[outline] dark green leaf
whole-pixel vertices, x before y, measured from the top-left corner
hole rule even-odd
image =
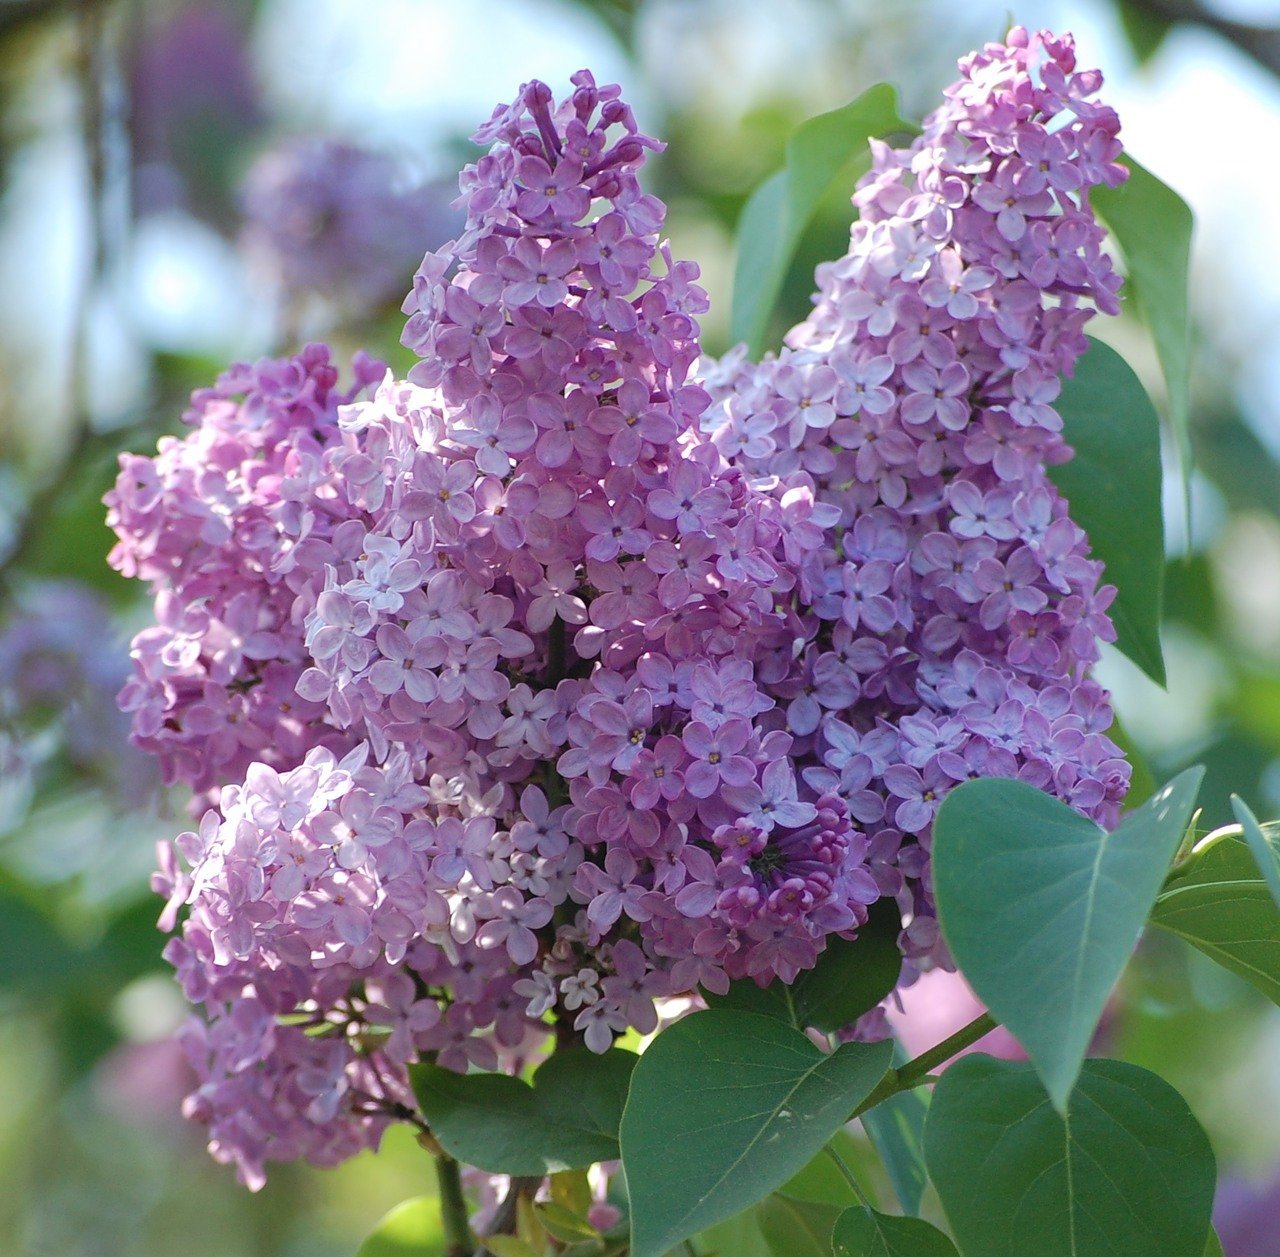
[[[1190,346],[1189,294],[1190,248],[1194,222],[1191,211],[1182,198],[1128,155],[1122,159],[1131,175],[1119,188],[1095,187],[1091,194],[1092,205],[1108,225],[1124,254],[1128,272],[1126,290],[1150,328],[1167,386],[1169,415],[1185,476],[1189,476],[1192,460],[1188,430]]]
[[[1234,814],[1241,827],[1246,842],[1277,906],[1280,907],[1280,858],[1251,809],[1237,796],[1233,794],[1231,801]]]
[[[872,906],[869,918],[854,941],[832,936],[814,968],[801,972],[790,986],[776,979],[763,989],[750,979],[735,981],[725,995],[706,994],[709,1007],[730,1008],[772,1016],[797,1028],[814,1027],[831,1033],[852,1023],[887,996],[896,986],[903,960],[896,941],[901,928],[901,917],[892,899],[882,899]]]
[[[1280,1005],[1280,913],[1244,839],[1240,837],[1219,831],[1198,843],[1187,862],[1174,872],[1159,896],[1151,916],[1152,923],[1183,938],[1230,971],[1246,979],[1276,1003]]]
[[[887,1171],[895,1193],[904,1212],[910,1215],[917,1215],[927,1178],[923,1157],[923,1133],[928,1104],[928,1092],[918,1088],[900,1092],[861,1115],[860,1120]]]
[[[356,1257],[445,1257],[447,1247],[441,1221],[438,1199],[428,1196],[422,1196],[405,1201],[388,1212],[361,1245]]]
[[[890,1216],[862,1207],[848,1209],[837,1221],[832,1236],[835,1257],[958,1257],[956,1247],[946,1235],[931,1225],[917,1218]]]
[[[759,186],[749,199],[740,219],[731,318],[731,336],[747,342],[752,354],[758,356],[769,317],[798,242],[823,195],[839,179],[852,189],[857,177],[871,165],[867,140],[895,134],[914,135],[918,129],[899,117],[896,91],[885,83],[871,88],[845,107],[808,119],[788,137],[784,167]]]
[[[636,1055],[616,1048],[600,1056],[580,1046],[555,1052],[535,1073],[532,1087],[519,1079],[503,1074],[462,1075],[426,1062],[412,1067],[410,1072],[415,1094],[434,1136],[449,1153],[462,1162],[491,1172],[518,1175],[539,1175],[582,1167],[618,1156],[617,1132]]]
[[[936,1087],[924,1138],[929,1172],[964,1257],[1011,1257],[1012,1253],[1048,1257],[1203,1257],[1215,1183],[1215,1161],[1207,1138],[1180,1095],[1155,1074],[1119,1061],[1088,1061],[1083,1068],[1066,1119],[1056,1111],[1030,1065],[969,1056],[948,1068]]]
[[[832,1257],[831,1238],[833,1226],[843,1211],[839,1206],[795,1200],[775,1193],[757,1205],[759,1226],[773,1257]]]
[[[1165,564],[1159,422],[1143,384],[1122,357],[1107,345],[1092,339],[1072,378],[1065,380],[1058,405],[1064,424],[1064,437],[1076,452],[1073,460],[1050,468],[1051,478],[1070,503],[1072,519],[1087,532],[1093,557],[1104,562],[1104,580],[1119,590],[1110,612],[1117,631],[1117,647],[1162,686],[1166,679],[1159,635]]]
[[[30,996],[46,995],[57,991],[75,978],[81,957],[67,944],[58,930],[44,915],[19,898],[0,891],[0,988],[19,990]]]
[[[947,796],[936,819],[932,859],[939,919],[947,945],[978,997],[1026,1048],[1060,1112],[1064,1107],[1108,996],[1132,952],[1188,824],[1202,772],[1193,768],[1169,783],[1109,834],[1069,807],[1025,783],[1004,779],[982,779],[964,783]]]
[[[891,1043],[847,1043],[827,1055],[801,1032],[770,1016],[717,1008],[687,1016],[657,1036],[635,1069],[621,1128],[622,1157],[630,1196],[634,1257],[661,1257],[676,1243],[764,1198],[807,1164],[887,1071],[892,1057]]]

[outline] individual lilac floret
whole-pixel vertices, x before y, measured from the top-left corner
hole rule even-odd
[[[1114,823],[1129,776],[1119,748],[1104,734],[1112,719],[1105,693],[1086,675],[1101,642],[1115,637],[1106,609],[1114,595],[1044,467],[1069,456],[1052,402],[1086,345],[1082,329],[1096,309],[1115,314],[1118,281],[1088,202],[1088,188],[1124,179],[1114,111],[1090,99],[1102,82],[1096,71],[1077,72],[1071,40],[1013,30],[1007,46],[991,45],[962,62],[962,76],[909,150],[874,145],[874,166],[853,197],[861,212],[844,259],[821,267],[815,309],[787,338],[788,349],[757,368],[734,356],[709,371],[715,403],[701,421],[705,434],[733,463],[780,493],[805,489],[840,513],[825,548],[806,555],[800,588],[815,612],[806,624],[803,685],[788,676],[780,688],[804,782],[843,797],[868,836],[883,890],[900,896],[908,956],[941,954],[928,887],[928,848],[937,805],[954,784],[974,776],[1015,776],[1053,793],[1105,824]]]

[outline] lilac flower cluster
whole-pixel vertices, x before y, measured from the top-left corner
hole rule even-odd
[[[337,408],[383,375],[383,365],[358,357],[355,390],[338,392],[336,370],[325,348],[313,345],[293,359],[230,368],[212,389],[197,391],[184,418],[194,429],[186,438],[164,437],[154,458],[123,454],[117,484],[107,496],[108,522],[120,537],[108,560],[123,574],[149,581],[156,592],[156,624],[140,632],[133,642],[133,676],[120,694],[121,706],[132,714],[134,742],[159,757],[167,783],[182,781],[202,795],[226,780],[241,779],[254,760],[289,766],[334,733],[320,722],[324,710],[295,693],[306,655],[290,614],[307,574],[292,570],[289,557],[298,544],[325,536],[336,523],[325,511],[305,510],[301,501],[324,485],[323,452],[337,432]]]
[[[961,62],[962,76],[908,150],[873,143],[874,166],[853,197],[860,210],[846,257],[820,268],[815,310],[789,334],[783,354],[756,367],[735,355],[703,372],[715,398],[700,424],[726,458],[781,494],[805,488],[838,515],[833,544],[806,556],[798,588],[813,609],[798,674],[786,678],[787,720],[809,789],[836,792],[868,835],[883,894],[897,894],[905,915],[904,953],[917,959],[939,952],[926,863],[932,818],[949,788],[973,776],[1015,776],[1057,795],[1104,824],[1114,824],[1130,773],[1119,749],[1105,734],[1112,716],[1104,691],[1085,674],[1101,642],[1115,637],[1106,612],[1115,590],[1097,585],[1101,571],[1045,469],[1069,456],[1053,401],[1086,345],[1082,329],[1095,309],[1116,313],[1119,282],[1088,203],[1088,188],[1123,180],[1115,111],[1091,99],[1102,81],[1097,71],[1077,71],[1071,41],[1014,30],[1007,46],[991,45]]]
[[[462,175],[465,231],[422,263],[407,301],[404,341],[419,359],[403,382],[360,360],[353,392],[338,393],[325,351],[232,371],[188,412],[195,431],[151,460],[126,457],[110,504],[120,569],[153,582],[159,621],[135,642],[135,677],[123,694],[139,739],[215,807],[161,859],[166,928],[186,916],[168,952],[192,1001],[206,1006],[187,1042],[203,1084],[187,1104],[251,1185],[275,1156],[336,1161],[406,1114],[405,1065],[426,1052],[452,1068],[516,1066],[554,1030],[602,1051],[625,1029],[654,1030],[662,997],[726,989],[731,978],[792,981],[835,936],[854,937],[877,898],[897,897],[909,957],[942,960],[928,890],[928,837],[938,801],[955,782],[980,774],[1020,775],[1106,820],[1125,786],[1104,695],[1083,673],[1110,627],[1084,540],[1044,476],[1042,459],[1066,456],[1050,405],[1057,373],[1075,361],[1089,305],[1114,306],[1114,283],[1081,189],[1117,173],[1114,115],[1087,102],[1097,77],[1074,74],[1069,43],[1015,36],[974,59],[912,153],[879,152],[849,257],[828,270],[819,306],[782,358],[755,369],[731,361],[698,378],[698,272],[658,243],[664,207],[640,188],[636,172],[655,144],[617,94],[580,72],[565,102],[531,82],[476,135],[491,151]],[[1001,249],[1045,228],[1057,270],[1048,274],[1026,240],[1027,275],[1000,269]]]

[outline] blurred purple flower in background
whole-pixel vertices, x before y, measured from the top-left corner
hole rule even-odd
[[[114,696],[128,675],[129,666],[110,627],[111,611],[105,600],[84,585],[69,581],[46,581],[24,587],[11,604],[13,613],[0,626],[0,765],[6,775],[36,774],[61,762],[72,774],[89,780],[123,808],[136,808],[150,801],[160,784],[155,760],[134,747],[128,740],[130,720],[116,708]]]
[[[1229,1176],[1220,1181],[1215,1202],[1213,1222],[1221,1241],[1225,1257],[1280,1257],[1280,1174],[1259,1185],[1251,1184],[1241,1177]]]
[[[244,6],[222,3],[188,3],[152,20],[149,31],[134,43],[135,54],[129,70],[130,90],[129,128],[134,157],[136,209],[145,214],[180,206],[206,220],[229,227],[236,209],[226,194],[230,176],[242,157],[241,148],[262,120],[262,105],[247,47],[248,21],[238,15]]]
[[[439,185],[416,183],[401,160],[340,141],[312,137],[288,140],[260,155],[247,174],[242,191],[245,225],[242,240],[251,259],[289,302],[318,295],[353,316],[390,301],[398,302],[411,287],[414,271],[425,250],[439,246],[463,221],[446,206],[452,193]]]

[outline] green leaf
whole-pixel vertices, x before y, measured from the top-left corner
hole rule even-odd
[[[1119,0],[1117,10],[1123,30],[1138,63],[1142,66],[1153,57],[1174,25],[1172,21],[1131,0]]]
[[[447,1246],[440,1215],[438,1199],[431,1196],[421,1196],[406,1200],[389,1211],[360,1246],[356,1257],[445,1257]]]
[[[1157,1075],[1119,1061],[1087,1061],[1065,1118],[1055,1110],[1030,1065],[978,1056],[967,1057],[948,1068],[937,1085],[926,1128],[925,1151],[929,1172],[964,1257],[1007,1257],[1017,1253],[1042,1257],[1203,1257],[1217,1171],[1208,1139],[1180,1095]]]
[[[1225,1257],[1222,1245],[1215,1231],[1211,1229],[1209,1233],[1207,1242],[1204,1251],[1203,1257]]]
[[[1092,339],[1072,378],[1064,380],[1058,408],[1064,422],[1064,437],[1076,452],[1071,461],[1049,468],[1050,477],[1070,503],[1072,519],[1087,532],[1093,557],[1105,564],[1104,579],[1119,590],[1110,611],[1117,630],[1117,647],[1162,686],[1166,680],[1160,637],[1165,561],[1159,421],[1144,386],[1125,360],[1107,345]]]
[[[840,1206],[795,1200],[775,1193],[757,1206],[759,1226],[773,1257],[832,1257],[831,1238],[833,1227],[842,1212]]]
[[[885,1167],[895,1193],[904,1212],[910,1215],[918,1214],[927,1178],[923,1157],[923,1133],[928,1105],[928,1093],[917,1088],[898,1093],[861,1115],[859,1119]]]
[[[0,990],[15,990],[32,999],[65,993],[83,976],[86,964],[85,954],[71,946],[54,923],[31,902],[24,890],[0,877]]]
[[[554,1201],[535,1203],[534,1208],[538,1221],[551,1236],[565,1243],[599,1239],[599,1232],[583,1218],[564,1206]]]
[[[524,1240],[508,1233],[486,1237],[485,1246],[495,1257],[542,1257],[538,1250]]]
[[[1192,456],[1188,431],[1190,350],[1189,287],[1190,251],[1194,222],[1192,212],[1181,197],[1127,154],[1121,162],[1129,168],[1129,179],[1117,188],[1095,187],[1091,194],[1092,205],[1109,227],[1124,254],[1128,271],[1126,289],[1151,331],[1167,387],[1169,417],[1179,451],[1184,478],[1189,478]]]
[[[775,1190],[810,1161],[890,1068],[892,1043],[847,1043],[825,1054],[803,1033],[770,1016],[716,1008],[687,1016],[658,1035],[636,1066],[621,1126],[620,1140],[631,1205],[633,1257],[660,1257],[682,1240],[750,1206]]]
[[[1187,862],[1174,871],[1158,898],[1151,917],[1152,924],[1181,937],[1226,968],[1250,982],[1280,1006],[1280,912],[1244,838],[1225,830],[1209,835],[1194,848]]]
[[[1234,793],[1231,797],[1232,810],[1241,827],[1246,842],[1277,906],[1280,907],[1280,858],[1251,809]]]
[[[595,1199],[585,1170],[559,1172],[550,1177],[550,1194],[553,1201],[584,1221]]]
[[[823,195],[840,179],[850,187],[870,165],[869,138],[896,135],[915,135],[919,129],[899,117],[896,90],[885,83],[871,88],[848,105],[805,121],[788,137],[783,168],[760,185],[748,200],[740,219],[731,315],[731,336],[746,341],[753,356],[759,355],[769,318],[798,243]]]
[[[826,1149],[831,1148],[848,1166],[862,1160],[859,1146],[846,1129],[840,1129],[810,1162],[778,1188],[778,1193],[799,1201],[831,1205],[841,1209],[854,1202],[856,1197],[837,1163]]]
[[[800,973],[790,986],[776,979],[764,988],[747,978],[733,983],[724,995],[706,993],[708,1007],[734,1009],[772,1016],[800,1029],[812,1026],[831,1033],[849,1025],[887,996],[897,984],[903,958],[896,942],[901,929],[901,916],[892,900],[882,899],[872,906],[868,920],[854,941],[833,936],[813,968]]]
[[[696,1240],[696,1250],[700,1257],[775,1257],[761,1230],[758,1207],[753,1207],[698,1233]]]
[[[1109,834],[1069,807],[1025,783],[1006,779],[979,779],[962,784],[945,798],[935,823],[932,859],[939,922],[951,952],[980,1000],[1019,1039],[1041,1075],[1057,1109],[1062,1112],[1108,996],[1132,952],[1188,824],[1202,773],[1197,767],[1176,777]]]
[[[580,1046],[556,1051],[535,1073],[532,1086],[517,1078],[501,1074],[462,1075],[427,1062],[411,1067],[410,1075],[416,1097],[434,1136],[459,1161],[491,1172],[518,1175],[544,1175],[619,1157],[617,1132],[636,1055],[616,1048],[599,1056]]]
[[[847,1209],[837,1220],[832,1237],[835,1257],[959,1257],[956,1248],[947,1236],[928,1223],[916,1218],[886,1215],[864,1207]]]

